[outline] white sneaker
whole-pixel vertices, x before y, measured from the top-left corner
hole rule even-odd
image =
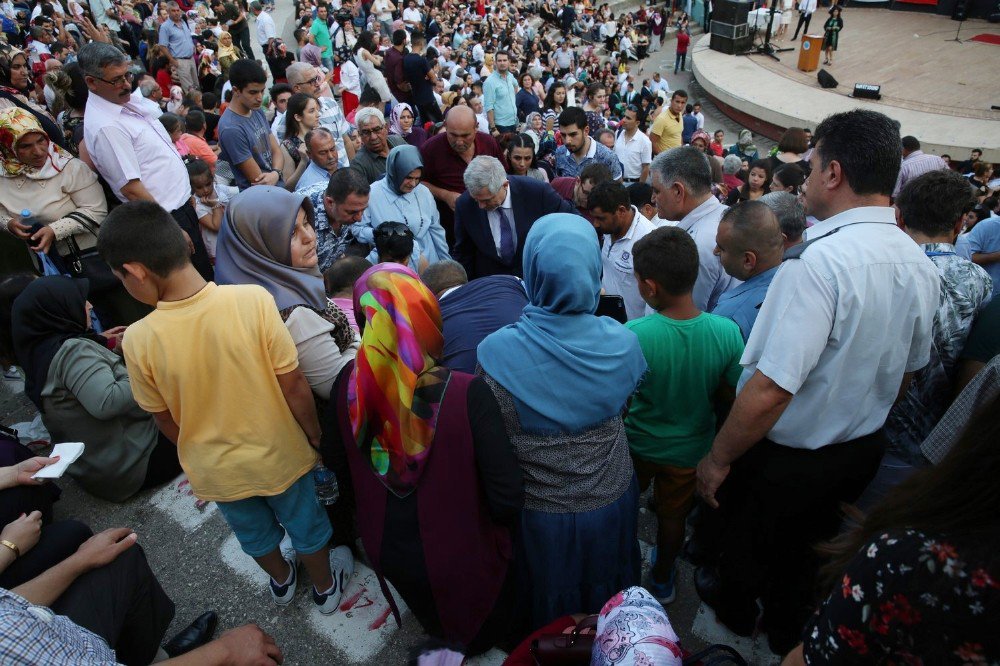
[[[333,584],[328,592],[321,593],[313,586],[313,599],[322,614],[327,615],[336,612],[344,592],[353,574],[354,568],[354,558],[348,546],[338,546],[330,551],[329,557],[331,573]]]
[[[279,584],[272,578],[269,579],[269,587],[272,598],[277,605],[282,606],[289,604],[294,599],[297,581],[297,566],[294,560],[285,559],[291,570],[289,580],[283,584]]]
[[[286,532],[279,545],[279,550],[283,558],[298,563],[297,554],[292,543],[290,535]]]

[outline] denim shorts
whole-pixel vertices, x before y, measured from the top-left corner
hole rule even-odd
[[[261,557],[277,549],[283,536],[283,528],[290,535],[293,546],[298,554],[310,555],[326,547],[332,536],[332,528],[326,513],[317,501],[311,472],[304,475],[283,492],[274,496],[265,497],[257,496],[229,502],[217,502],[217,506],[236,536],[244,552],[254,558]]]

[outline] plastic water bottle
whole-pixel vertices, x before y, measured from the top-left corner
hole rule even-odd
[[[337,502],[339,498],[339,486],[335,473],[327,468],[322,463],[318,463],[312,471],[317,501],[322,505],[331,505]]]

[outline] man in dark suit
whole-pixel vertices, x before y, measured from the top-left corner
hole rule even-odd
[[[577,210],[546,183],[530,178],[507,175],[502,164],[496,157],[478,156],[470,162],[464,174],[466,190],[457,200],[455,210],[455,250],[452,256],[464,266],[470,279],[499,274],[522,276],[522,255],[525,239],[534,221],[547,214],[561,212],[577,214]]]

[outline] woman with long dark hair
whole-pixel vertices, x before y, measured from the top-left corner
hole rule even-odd
[[[540,168],[536,157],[535,142],[529,134],[521,133],[513,136],[507,146],[506,153],[508,164],[508,174],[533,178],[545,182],[549,181],[546,172]]]
[[[821,549],[832,558],[824,570],[826,587],[831,591],[803,632],[804,642],[789,654],[784,664],[857,663],[996,663],[1000,658],[1000,526],[1000,485],[995,481],[1000,473],[1000,395],[981,408],[956,444],[939,465],[918,472],[902,483],[866,516],[855,515],[860,524]]]
[[[546,130],[553,132],[558,131],[558,115],[568,107],[567,98],[567,89],[564,83],[555,81],[549,89],[544,102],[544,109],[543,118]]]

